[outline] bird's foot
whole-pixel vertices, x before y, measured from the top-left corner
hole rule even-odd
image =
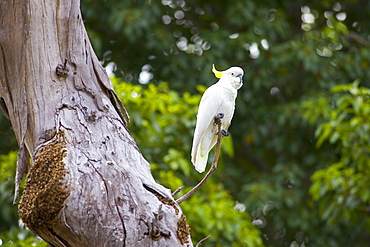
[[[229,136],[229,134],[227,130],[221,130],[221,133],[223,137],[225,137]],[[214,135],[218,135],[218,131],[217,133]]]
[[[214,123],[216,126],[223,117],[224,117],[224,113],[220,113],[215,116],[214,117]]]
[[[222,119],[224,117],[224,113],[220,113],[216,115],[215,118],[216,119]]]
[[[229,136],[229,134],[227,130],[221,130],[221,134],[225,137]]]

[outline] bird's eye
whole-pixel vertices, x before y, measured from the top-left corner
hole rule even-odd
[[[231,75],[234,76],[234,73],[232,71]]]

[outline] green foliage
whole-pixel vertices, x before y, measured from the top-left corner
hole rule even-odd
[[[177,0],[155,1],[124,1],[112,0],[103,2],[88,0],[82,0],[82,9],[87,28],[98,55],[104,63],[114,62],[117,66],[117,75],[127,81],[137,83],[144,66],[153,76],[152,82],[171,81],[171,88],[190,90],[199,81],[209,84],[213,77],[207,72],[213,62],[220,68],[226,68],[232,65],[237,65],[248,68],[245,78],[251,85],[255,92],[242,93],[246,96],[261,95],[261,90],[267,92],[274,86],[284,90],[283,94],[301,96],[301,88],[328,87],[338,81],[344,82],[365,76],[369,78],[368,61],[369,50],[362,45],[368,45],[366,30],[370,29],[366,14],[370,7],[365,1],[356,0],[343,4],[335,0],[306,2],[292,1],[288,3],[281,1],[249,1],[237,0],[230,3],[226,1],[191,1]],[[266,96],[256,100],[256,105],[265,101]]]
[[[370,202],[370,193],[369,189],[370,179],[370,138],[369,134],[370,122],[370,89],[359,86],[359,81],[357,80],[351,84],[335,86],[332,90],[333,98],[331,102],[325,97],[305,102],[303,106],[306,112],[305,117],[312,122],[316,122],[320,118],[321,123],[316,130],[315,134],[318,139],[316,147],[320,147],[326,141],[335,146],[338,159],[335,163],[330,164],[327,168],[321,169],[315,172],[312,177],[312,184],[310,188],[310,192],[314,199],[320,201],[320,211],[322,218],[330,224],[335,224],[344,217],[348,221],[356,222],[360,225],[367,223],[367,227],[370,232],[370,220],[366,218],[367,214],[367,208]]]
[[[14,180],[15,170],[15,165],[17,157],[17,152],[13,151],[6,155],[0,155],[0,199],[1,203],[0,218],[0,232],[4,231],[10,226],[17,226],[18,222],[17,207],[13,206],[12,203],[14,195],[14,188],[15,184]]]
[[[237,203],[231,196],[229,192],[225,191],[221,184],[217,184],[211,179],[203,188],[192,197],[183,203],[181,205],[192,229],[191,233],[194,240],[202,239],[205,236],[211,235],[210,239],[206,241],[203,245],[206,246],[263,246],[259,230],[251,224],[251,218],[249,214],[244,212],[245,206]],[[241,205],[241,211],[237,211],[237,205]]]
[[[31,246],[44,247],[48,245],[35,235],[23,227],[18,227],[19,218],[17,212],[17,206],[12,205],[14,194],[14,189],[15,165],[17,157],[17,152],[13,151],[6,155],[0,155],[0,200],[1,204],[0,217],[0,246],[13,247],[26,247]]]
[[[11,151],[17,149],[17,145],[15,136],[11,127],[9,120],[5,117],[1,111],[0,112],[0,137],[1,135],[0,141],[0,145],[1,149],[0,150],[0,154],[7,154]]]
[[[179,147],[182,150],[190,150],[191,146],[191,134],[194,123],[194,116],[196,116],[197,106],[200,100],[200,95],[193,96],[188,93],[181,95],[177,92],[169,89],[168,84],[162,83],[157,86],[153,84],[149,84],[145,89],[141,86],[121,82],[117,79],[112,79],[117,93],[122,100],[124,104],[129,110],[132,122],[130,124],[130,131],[136,141],[144,141],[140,147],[146,158],[149,160],[157,163],[159,170],[168,169],[168,164],[173,171],[181,170],[184,174],[189,174],[191,168],[187,162],[189,155],[179,151]],[[205,90],[203,87],[199,90]]]
[[[186,93],[181,95],[177,92],[169,89],[167,83],[161,83],[157,86],[150,84],[145,87],[122,82],[115,78],[112,78],[116,91],[129,111],[131,116],[130,131],[144,155],[152,163],[152,171],[157,181],[173,191],[185,184],[193,186],[198,182],[200,177],[194,169],[190,162],[190,152],[197,108],[200,100],[200,94],[193,95]],[[191,229],[192,238],[195,243],[210,234],[210,239],[205,242],[203,246],[263,246],[259,231],[251,222],[250,215],[245,212],[239,212],[234,209],[236,202],[229,193],[225,191],[220,183],[211,180],[190,199],[182,203],[181,205]],[[233,153],[232,141],[228,141],[223,147],[229,154]],[[206,88],[198,87],[199,91],[203,92]],[[178,195],[183,194],[186,189]]]
[[[11,229],[6,232],[0,234],[0,246],[9,247],[27,247],[31,246],[40,247],[44,247],[48,246],[43,240],[38,237],[31,233],[31,232],[24,228],[20,228],[12,227]]]

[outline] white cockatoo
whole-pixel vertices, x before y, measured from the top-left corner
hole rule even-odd
[[[220,114],[221,118],[221,127],[223,135],[228,135],[227,131],[231,123],[235,107],[235,102],[237,95],[237,90],[243,85],[242,80],[244,73],[243,69],[239,67],[232,67],[224,71],[217,71],[213,65],[212,71],[219,80],[219,81],[211,86],[204,92],[199,105],[191,155],[191,160],[197,171],[201,173],[204,172],[207,163],[209,151],[213,148],[217,141],[217,134],[218,130],[217,125],[214,124],[214,117]]]

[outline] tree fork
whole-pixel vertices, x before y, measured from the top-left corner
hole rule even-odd
[[[52,246],[192,246],[188,226],[179,206],[174,200],[169,190],[156,183],[151,174],[149,165],[140,152],[135,142],[126,129],[127,115],[123,106],[116,95],[109,79],[94,53],[84,27],[80,10],[79,1],[27,1],[0,1],[0,98],[1,108],[11,121],[20,148],[17,166],[17,184],[22,178],[24,173],[28,172],[25,188],[19,206],[19,213],[28,228],[37,234]],[[32,164],[27,163],[32,156]]]

